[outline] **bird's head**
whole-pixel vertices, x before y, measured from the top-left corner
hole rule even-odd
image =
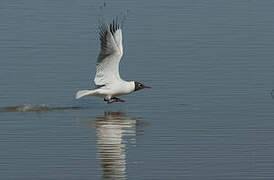
[[[152,88],[150,86],[146,86],[143,84],[136,81],[134,81],[135,85],[135,90],[133,91],[137,91],[145,88]]]

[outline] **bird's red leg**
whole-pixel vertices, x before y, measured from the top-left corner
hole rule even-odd
[[[118,102],[126,102],[126,101],[119,98],[118,97]]]
[[[124,102],[126,101],[119,98],[115,97],[112,99],[115,99],[115,102]]]
[[[110,104],[116,102],[124,102],[126,101],[116,97],[114,97],[110,99],[114,100],[113,101],[105,99],[103,100],[107,102],[107,104]]]

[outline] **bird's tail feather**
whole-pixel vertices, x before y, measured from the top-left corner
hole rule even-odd
[[[94,93],[94,90],[81,90],[77,92],[75,98],[78,99],[84,96],[91,95]]]

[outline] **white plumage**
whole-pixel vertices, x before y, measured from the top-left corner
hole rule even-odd
[[[137,90],[145,88],[151,88],[138,82],[132,81],[125,81],[120,78],[119,69],[119,64],[121,59],[123,55],[122,34],[122,30],[119,24],[113,20],[114,21],[110,25],[104,24],[100,25],[100,35],[101,49],[98,58],[96,68],[96,74],[94,79],[94,83],[96,84],[98,88],[93,90],[81,90],[76,93],[76,99],[80,98],[87,95],[100,97],[109,103],[116,102],[125,102],[115,96],[125,95]],[[113,99],[115,101],[109,101]]]

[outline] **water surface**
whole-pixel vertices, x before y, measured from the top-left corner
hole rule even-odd
[[[220,0],[204,1],[176,0],[151,2],[145,1],[105,1],[106,6],[100,11],[103,1],[62,1],[30,0],[26,1],[11,0],[0,3],[0,157],[0,179],[194,179],[209,179],[270,179],[274,177],[274,101],[270,94],[274,86],[274,50],[274,28],[273,13],[274,1],[230,1]],[[140,91],[125,97],[126,103],[118,103],[107,105],[102,99],[89,97],[78,100],[73,99],[77,90],[91,88],[99,46],[97,25],[102,13],[107,20],[117,15],[126,17],[123,33],[124,45],[124,56],[120,66],[122,79],[137,80],[153,87],[152,89]]]

